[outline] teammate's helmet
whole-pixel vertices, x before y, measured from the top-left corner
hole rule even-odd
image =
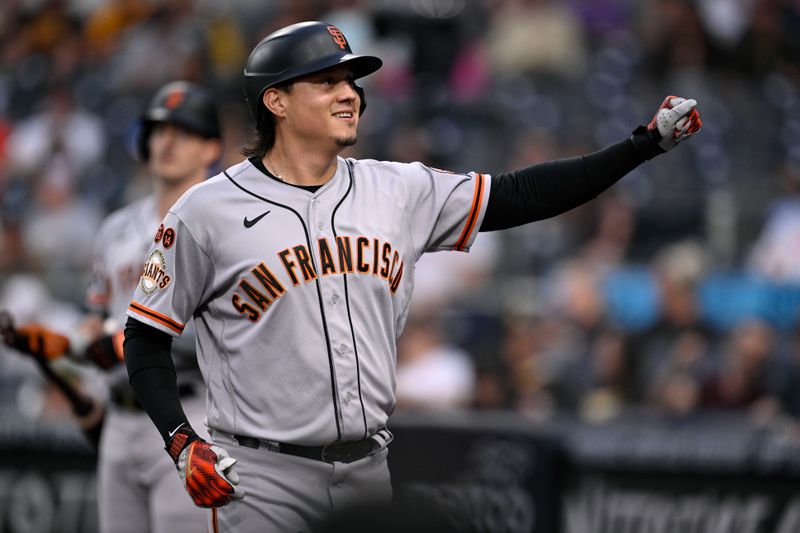
[[[382,62],[378,57],[363,55],[354,55],[346,38],[336,26],[318,21],[310,21],[290,25],[269,35],[258,43],[250,54],[244,70],[244,90],[246,102],[256,125],[260,126],[266,109],[261,103],[262,95],[267,89],[290,81],[298,77],[320,71],[333,66],[346,63],[352,67],[355,80],[376,71],[382,66]],[[362,102],[361,110],[363,114],[365,103],[363,92],[357,87]]]
[[[140,157],[144,161],[149,160],[149,148],[148,143],[151,132],[157,123],[169,123],[177,125],[206,138],[221,138],[221,132],[217,108],[210,94],[200,86],[184,81],[174,81],[161,88],[152,99],[148,108],[142,116],[137,148]]]

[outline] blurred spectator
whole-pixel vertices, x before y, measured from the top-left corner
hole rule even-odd
[[[581,401],[580,412],[584,420],[594,422],[605,421],[617,415],[630,404],[630,396],[631,378],[628,372],[627,366],[624,335],[618,331],[607,329],[598,334],[589,348],[586,365],[579,369],[577,373],[584,380],[580,384],[583,391]]]
[[[140,24],[135,25],[121,35],[119,44],[110,64],[109,80],[115,90],[147,92],[150,88],[162,85],[173,79],[185,79],[191,81],[203,81],[206,66],[204,21],[200,17],[195,15],[195,3],[191,0],[175,0],[160,4],[152,14]]]
[[[486,38],[487,54],[489,62],[496,73],[509,78],[530,75],[546,75],[571,78],[577,77],[584,72],[586,61],[586,49],[584,45],[584,32],[579,20],[565,3],[552,0],[492,0],[490,8],[493,14]]]
[[[97,116],[77,106],[71,88],[61,82],[50,88],[44,105],[37,113],[22,121],[13,128],[7,143],[8,172],[17,179],[48,181],[74,185],[99,161],[105,148],[105,136],[102,122]]]
[[[598,211],[597,220],[594,226],[594,233],[577,253],[581,256],[582,260],[592,265],[602,273],[607,273],[624,262],[635,230],[636,214],[629,202],[615,188],[598,199],[597,206]]]
[[[153,13],[155,7],[153,3],[142,0],[106,0],[90,12],[84,24],[83,33],[87,53],[100,58],[107,58],[113,53],[122,34],[143,21]]]
[[[62,159],[57,159],[51,163],[50,171],[41,182],[37,183],[34,193],[34,203],[23,219],[24,230],[22,234],[24,251],[32,268],[47,268],[52,270],[67,269],[79,272],[88,269],[90,261],[91,242],[102,216],[102,211],[98,206],[83,199],[76,195],[75,186],[68,178],[67,162]]]
[[[501,370],[496,368],[492,374],[481,372],[479,407],[509,407],[535,417],[543,418],[551,415],[556,408],[554,399],[548,387],[553,383],[555,370],[554,363],[549,356],[549,351],[554,343],[560,330],[560,323],[540,317],[510,316],[505,319],[505,328],[502,343],[499,349],[499,356],[504,366]],[[505,405],[491,405],[500,400],[505,400]],[[504,387],[511,387],[508,392],[504,391]]]
[[[630,359],[631,370],[635,375],[635,397],[642,401],[650,401],[669,409],[674,407],[680,410],[683,406],[672,404],[675,385],[683,391],[686,385],[685,378],[701,378],[708,357],[714,346],[716,332],[704,321],[697,294],[697,284],[705,274],[706,266],[703,250],[696,243],[684,242],[665,248],[654,260],[654,272],[659,288],[659,312],[655,323],[629,338],[627,349]],[[672,380],[676,376],[681,379]]]
[[[779,370],[774,377],[776,385],[778,391],[777,396],[785,413],[794,418],[799,430],[800,428],[800,324],[794,328],[787,340],[787,356],[777,364]]]
[[[509,376],[507,369],[500,363],[479,365],[476,370],[476,381],[474,398],[471,407],[478,410],[492,410],[511,409],[513,406],[513,396],[515,390]]]
[[[59,47],[63,41],[68,38],[76,21],[72,20],[66,9],[67,0],[44,0],[36,10],[30,12],[28,19],[24,21],[24,37],[29,51],[49,54]]]
[[[781,171],[781,183],[784,194],[770,206],[761,232],[751,248],[747,262],[749,270],[767,279],[778,282],[800,283],[800,165],[786,161]]]
[[[500,242],[499,235],[495,233],[482,233],[476,240],[468,254],[453,254],[435,253],[422,255],[415,268],[415,291],[412,297],[412,309],[440,308],[444,303],[468,300],[482,288],[491,283],[491,276],[500,253]]]
[[[670,340],[654,369],[652,375],[645,386],[645,401],[667,413],[685,415],[695,411],[700,405],[700,392],[701,386],[711,372],[713,362],[709,335],[701,328],[690,328],[677,332]]]
[[[232,84],[238,82],[242,70],[247,59],[248,47],[245,41],[245,36],[231,14],[220,10],[214,13],[207,24],[208,50],[211,74],[223,84]]]
[[[766,323],[756,320],[744,322],[735,328],[724,348],[722,360],[716,372],[703,384],[701,394],[701,407],[716,409],[738,409],[748,411],[760,421],[768,420],[778,413],[779,407],[777,399],[774,395],[777,391],[775,376],[771,373],[776,370],[775,331]]]
[[[485,81],[480,45],[485,23],[485,10],[483,2],[387,2],[379,5],[373,15],[377,35],[390,40],[403,51],[398,54],[405,60],[416,93],[415,106],[426,111],[450,104],[454,100],[469,99],[482,92]]]
[[[547,351],[551,373],[549,387],[559,408],[579,413],[586,419],[597,421],[614,417],[628,402],[630,384],[623,336],[608,326],[605,303],[600,287],[602,274],[592,263],[574,261],[559,270],[553,285],[553,311],[558,322],[555,328],[555,338]]]
[[[745,33],[735,51],[742,70],[750,75],[762,77],[776,71],[789,73],[797,77],[800,60],[800,39],[798,39],[798,23],[800,23],[800,7],[797,3],[779,0],[763,0],[753,3]]]
[[[671,74],[700,73],[707,65],[709,60],[708,56],[707,37],[695,3],[684,0],[656,0],[644,3],[643,14],[644,18],[642,32],[645,42],[647,58],[645,64],[651,75],[662,80]]]
[[[464,350],[443,340],[440,333],[438,321],[435,314],[420,314],[408,321],[398,344],[397,379],[396,393],[398,409],[442,409],[465,408],[471,404],[475,390],[475,370],[470,354]]]
[[[87,254],[90,249],[88,244],[97,227],[101,213],[99,207],[82,201],[77,194],[82,180],[86,180],[99,162],[105,147],[105,137],[101,121],[91,113],[76,107],[70,89],[63,85],[56,85],[51,89],[44,109],[14,127],[8,140],[8,156],[9,196],[4,199],[4,216],[8,231],[4,232],[4,245],[24,258],[16,258],[23,266],[50,265],[54,267],[80,269],[88,267]]]

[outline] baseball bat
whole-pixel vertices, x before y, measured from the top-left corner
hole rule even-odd
[[[32,357],[47,380],[55,385],[67,399],[80,428],[86,438],[96,451],[98,446],[104,418],[104,409],[99,404],[53,370],[44,355],[37,353],[26,353]],[[13,346],[13,336],[16,334],[10,314],[4,311],[0,311],[0,334],[8,345]],[[41,347],[44,342],[40,342]]]
[[[38,366],[47,379],[57,387],[67,399],[81,429],[84,435],[96,451],[98,447],[104,418],[104,410],[98,403],[81,392],[74,386],[53,370],[46,360],[41,356],[35,354],[34,358]]]

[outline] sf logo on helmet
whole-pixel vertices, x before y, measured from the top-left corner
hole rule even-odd
[[[347,41],[340,29],[334,26],[328,26],[327,30],[332,36],[334,41],[341,49],[345,49],[347,46]]]
[[[169,93],[166,98],[164,104],[166,108],[171,110],[177,108],[183,102],[185,95],[185,91],[180,90],[176,90]]]

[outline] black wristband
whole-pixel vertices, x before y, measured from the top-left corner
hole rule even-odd
[[[667,152],[658,143],[662,138],[656,128],[652,130],[645,126],[638,126],[632,133],[630,139],[636,149],[645,160],[649,160],[658,155]]]
[[[190,425],[184,424],[183,426],[179,427],[171,437],[165,449],[176,464],[182,451],[193,442],[200,440],[202,440],[196,433]]]

